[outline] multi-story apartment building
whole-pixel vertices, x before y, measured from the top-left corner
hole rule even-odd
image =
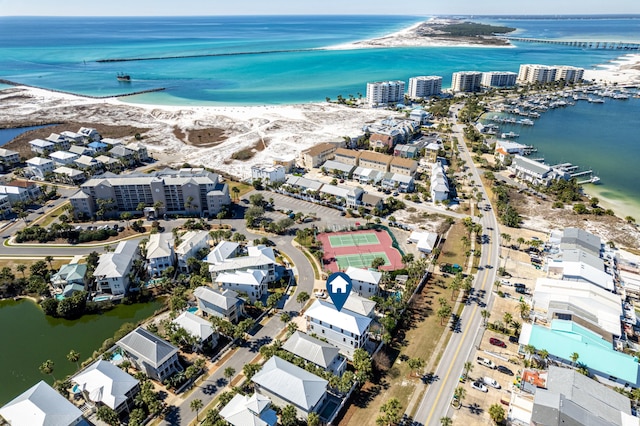
[[[371,169],[380,171],[385,172],[389,171],[389,166],[393,157],[389,155],[384,154],[371,151],[362,151],[359,158],[359,166]]]
[[[85,197],[77,192],[70,200],[76,215],[82,214],[88,217],[94,216],[99,208],[97,200],[112,201],[106,207],[105,216],[116,216],[123,212],[138,212],[140,203],[150,207],[157,207],[157,213],[207,215],[211,216],[216,214],[226,205],[230,203],[228,184],[220,183],[218,175],[202,169],[182,169],[178,171],[169,169],[165,169],[150,174],[136,173],[111,177],[98,177],[90,179],[81,186],[80,192],[90,197]],[[86,200],[82,202],[77,200]]]
[[[482,72],[481,87],[511,87],[515,86],[518,74],[512,72],[493,71],[489,72]]]
[[[522,64],[520,66],[517,81],[521,83],[548,83],[556,80],[557,67],[534,64]]]
[[[563,80],[569,83],[582,82],[584,74],[584,69],[571,66],[558,66],[556,73],[556,81]]]
[[[455,92],[476,92],[480,91],[481,85],[482,76],[482,72],[472,71],[460,71],[452,74],[452,82],[451,89]]]
[[[412,99],[419,99],[441,94],[442,86],[442,77],[438,76],[417,76],[409,79],[409,87],[408,96]]]
[[[405,83],[406,82],[398,80],[399,81],[389,81],[373,82],[367,83],[367,89],[366,93],[367,103],[372,106],[379,105],[385,105],[389,103],[404,101]]]
[[[300,152],[300,157],[301,165],[306,168],[309,169],[315,168],[321,166],[325,161],[333,159],[336,151],[339,147],[339,144],[326,142],[324,143],[320,143]]]

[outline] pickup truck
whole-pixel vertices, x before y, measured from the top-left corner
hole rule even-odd
[[[496,368],[496,365],[490,360],[486,358],[481,357],[477,357],[476,361],[477,361],[478,364],[483,365],[489,368],[494,369]]]

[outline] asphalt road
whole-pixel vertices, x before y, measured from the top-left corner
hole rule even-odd
[[[413,425],[439,425],[441,417],[447,416],[451,417],[451,402],[454,390],[459,384],[458,379],[463,370],[464,362],[469,361],[476,362],[472,359],[476,348],[479,344],[483,333],[481,313],[483,309],[491,310],[493,302],[492,287],[495,280],[499,261],[499,235],[497,222],[493,209],[482,212],[483,216],[478,222],[483,225],[483,233],[489,236],[489,240],[486,244],[482,244],[482,253],[480,259],[480,265],[484,267],[477,273],[474,283],[474,293],[465,307],[461,315],[459,332],[454,332],[434,373],[433,379],[418,406],[414,419]],[[472,161],[469,153],[465,146],[461,151],[462,158],[466,161],[475,182],[481,182],[479,173]],[[458,137],[459,141],[463,141],[462,126],[454,125],[454,136]],[[485,200],[480,205],[487,204],[488,197],[484,188],[480,188]]]

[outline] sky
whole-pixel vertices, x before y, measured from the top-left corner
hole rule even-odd
[[[146,16],[213,15],[276,15],[367,14],[384,15],[389,14],[422,16],[443,15],[544,14],[640,14],[640,0],[449,0],[402,0],[397,2],[385,0],[175,0],[0,0],[0,16],[30,15],[47,16]]]

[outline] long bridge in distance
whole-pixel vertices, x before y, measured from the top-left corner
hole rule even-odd
[[[580,41],[558,40],[542,39],[506,36],[504,38],[510,41],[547,44],[561,45],[586,49],[620,50],[633,50],[635,51],[640,50],[640,43],[628,42],[591,41]]]

